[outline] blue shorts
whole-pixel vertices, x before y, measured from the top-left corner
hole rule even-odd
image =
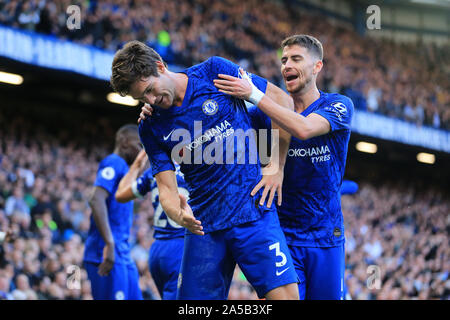
[[[326,248],[314,247],[302,247],[289,245],[290,252],[294,261],[295,268],[300,279],[299,288],[299,295],[301,300],[344,300],[344,283],[345,261],[344,244],[339,246]]]
[[[108,276],[103,276],[98,275],[98,263],[84,262],[84,266],[87,272],[91,285],[92,295],[94,300],[141,300],[143,299],[139,284],[139,276],[137,268],[135,264],[115,264]]]
[[[297,283],[298,279],[289,250],[287,246],[285,237],[280,226],[276,210],[272,209],[263,213],[261,219],[222,230],[216,231],[200,236],[189,233],[185,234],[185,244],[181,270],[178,281],[177,299],[186,300],[192,299],[205,300],[223,300],[227,299],[234,270],[237,263],[247,279],[261,299],[271,290],[290,283]]]
[[[153,279],[158,289],[161,298],[165,300],[175,300],[177,291],[177,281],[180,270],[183,252],[184,242],[184,236],[171,239],[156,239],[150,248],[149,257],[149,269]]]

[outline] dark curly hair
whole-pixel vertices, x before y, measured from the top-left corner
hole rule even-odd
[[[126,96],[129,92],[131,84],[138,80],[152,76],[159,76],[156,62],[160,60],[167,68],[167,65],[156,51],[140,41],[130,41],[121,49],[116,52],[112,64],[112,74],[110,79],[110,83],[113,90],[122,96]]]

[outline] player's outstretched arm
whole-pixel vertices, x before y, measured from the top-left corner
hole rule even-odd
[[[219,79],[214,80],[214,84],[221,92],[235,96],[248,101],[256,105],[275,122],[282,128],[298,139],[305,140],[328,133],[330,130],[330,124],[325,118],[317,114],[312,113],[306,117],[284,107],[276,102],[253,85],[248,77],[243,70],[241,71],[242,79],[223,74],[219,74]]]
[[[122,178],[120,182],[117,190],[115,194],[115,197],[118,202],[124,203],[132,200],[137,198],[137,195],[133,192],[132,185],[136,180],[142,173],[147,162],[147,156],[144,149],[140,151],[140,152],[130,167],[130,168],[126,175]]]
[[[159,200],[164,211],[168,216],[171,219],[181,226],[186,228],[191,232],[197,235],[204,235],[203,228],[200,221],[195,218],[186,198],[178,193],[177,182],[175,172],[170,170],[158,172],[155,176],[159,192]]]
[[[91,206],[93,218],[101,236],[105,243],[103,254],[103,260],[98,269],[99,276],[107,276],[113,267],[115,259],[115,250],[114,252],[115,242],[111,230],[108,219],[108,215],[106,203],[106,199],[108,198],[109,194],[106,190],[100,187],[94,187],[93,193],[89,200],[89,205]]]

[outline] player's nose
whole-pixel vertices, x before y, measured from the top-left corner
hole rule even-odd
[[[293,64],[293,63],[292,59],[287,59],[284,66],[285,69],[289,69],[292,68]]]

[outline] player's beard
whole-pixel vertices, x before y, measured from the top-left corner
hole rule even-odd
[[[295,94],[301,92],[306,88],[310,86],[309,85],[311,82],[313,78],[312,75],[310,75],[302,79],[302,78],[299,74],[299,80],[297,85],[293,87],[289,88],[286,84],[286,82],[285,81],[286,90],[291,94]]]

